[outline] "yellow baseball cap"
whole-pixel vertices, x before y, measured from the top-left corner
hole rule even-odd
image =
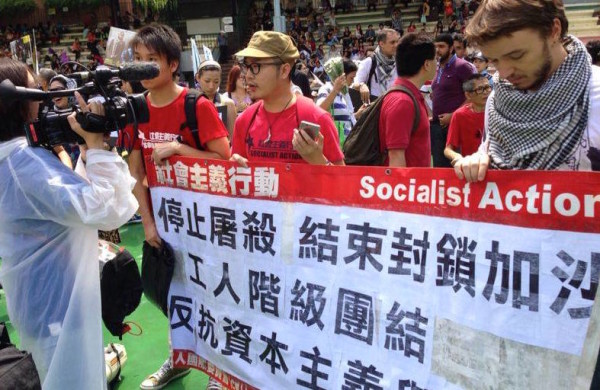
[[[246,48],[236,53],[236,57],[273,58],[271,57],[276,57],[285,62],[291,60],[295,60],[299,58],[299,53],[291,38],[287,35],[279,32],[269,31],[256,31],[253,35]]]

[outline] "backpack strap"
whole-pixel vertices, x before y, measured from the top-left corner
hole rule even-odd
[[[420,121],[421,114],[419,105],[417,100],[412,91],[404,86],[400,85],[396,85],[389,89],[386,95],[392,92],[397,91],[404,93],[410,97],[415,111],[415,115],[413,119],[413,123],[411,131],[411,136],[415,133],[418,128]]]
[[[372,55],[370,56],[371,60],[371,65],[368,78],[367,81],[367,86],[370,90],[371,86],[371,81],[374,75],[375,77],[376,82],[377,80],[376,71],[377,63],[375,55]]]
[[[196,116],[196,108],[197,102],[200,97],[205,95],[199,91],[194,89],[188,89],[185,98],[184,107],[186,122],[181,125],[180,130],[183,131],[187,127],[190,131],[193,137],[196,144],[196,148],[199,150],[204,150],[201,143],[199,135],[198,124]]]

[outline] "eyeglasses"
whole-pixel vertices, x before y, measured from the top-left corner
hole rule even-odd
[[[492,87],[489,85],[485,85],[487,86],[482,86],[468,92],[475,93],[481,95],[487,92],[491,92],[492,91]]]
[[[243,62],[240,62],[240,64],[241,72],[245,74],[248,70],[254,75],[258,75],[261,69],[261,66],[268,65],[270,65],[279,66],[283,64],[282,62],[260,63],[255,63],[247,64]]]

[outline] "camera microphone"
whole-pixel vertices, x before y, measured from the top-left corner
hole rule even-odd
[[[15,86],[9,79],[5,79],[0,84],[0,98],[5,99],[8,101],[23,100],[29,100],[40,101],[49,100],[58,97],[73,96],[74,90],[66,90],[46,92],[37,89],[27,88],[19,86]],[[77,89],[78,92],[85,95],[90,93],[90,87],[84,86]]]
[[[13,83],[8,79],[4,79],[0,84],[0,98],[5,99],[10,101],[23,99],[24,100],[35,100],[40,101],[46,99],[48,95],[46,92],[39,90],[35,89],[31,89],[19,86],[15,87]]]
[[[158,76],[160,72],[158,64],[151,62],[135,62],[122,65],[117,69],[103,68],[99,68],[94,71],[88,72],[78,72],[70,74],[69,77],[80,80],[83,83],[96,79],[108,80],[114,77],[117,77],[125,81],[136,81],[152,79]]]

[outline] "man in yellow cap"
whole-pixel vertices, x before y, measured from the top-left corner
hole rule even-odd
[[[300,53],[288,35],[270,31],[259,31],[254,34],[246,48],[235,55],[243,60],[240,65],[246,80],[249,96],[258,102],[247,109],[236,120],[232,142],[232,159],[245,167],[247,161],[270,161],[324,165],[343,165],[343,155],[340,149],[336,127],[328,113],[315,105],[310,99],[293,94],[291,90],[291,73]],[[302,120],[318,125],[318,132],[299,130]]]

